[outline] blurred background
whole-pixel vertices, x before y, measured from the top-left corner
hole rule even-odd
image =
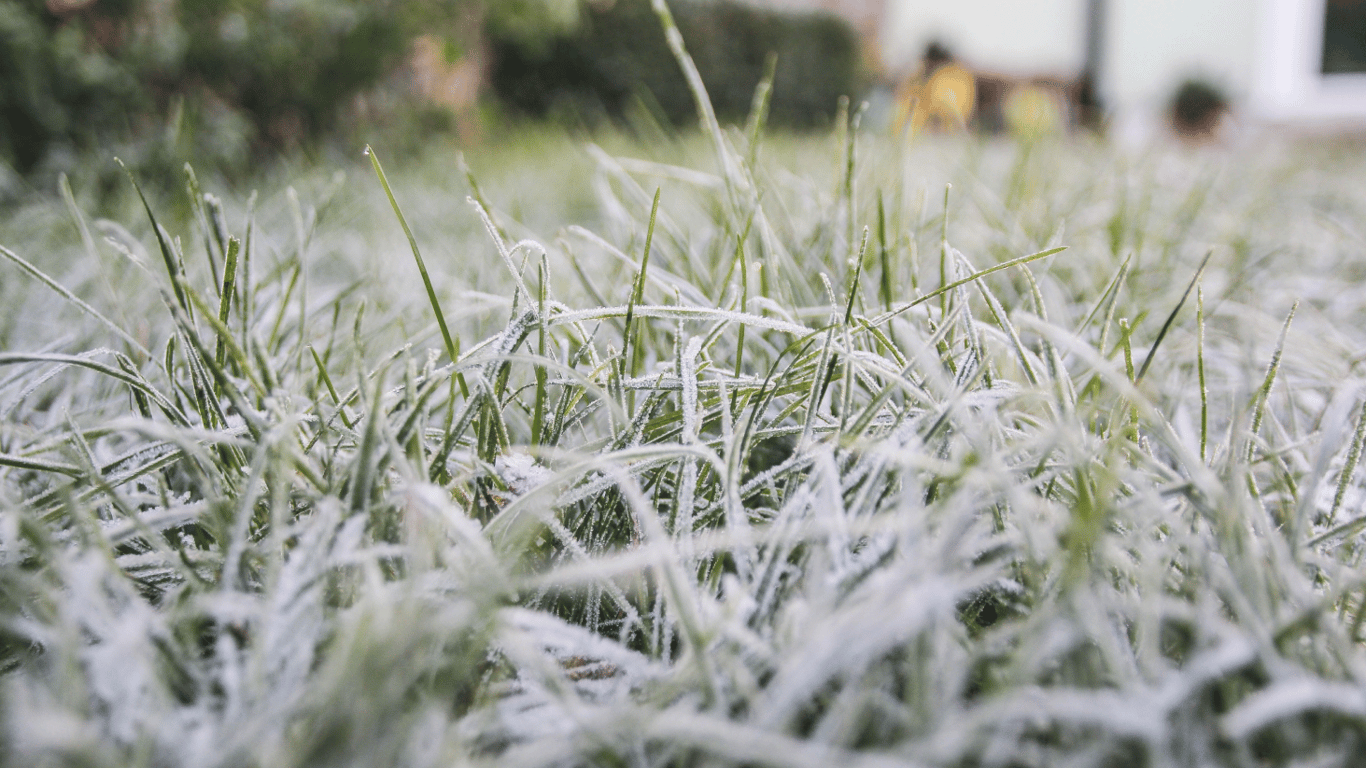
[[[401,151],[441,135],[468,147],[502,139],[507,127],[534,122],[590,132],[607,126],[652,135],[684,129],[697,118],[688,90],[647,0],[0,0],[0,193],[11,198],[60,172],[91,171],[92,159],[118,155],[149,178],[178,178],[183,162],[232,178],[286,156],[355,153],[366,141]],[[1366,123],[1366,0],[670,0],[670,6],[723,122],[744,121],[758,83],[773,66],[771,127],[799,132],[833,124],[841,95],[870,103],[862,127],[910,139],[934,131],[970,131],[986,134],[1094,133],[1131,143],[1172,135],[1189,141],[1230,141],[1259,130],[1357,131]],[[116,179],[111,163],[102,162],[97,173]]]

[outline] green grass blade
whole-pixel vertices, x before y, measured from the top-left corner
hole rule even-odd
[[[1132,258],[1132,254],[1126,257],[1097,300],[1085,317],[1077,327],[1079,331],[1087,326],[1102,308],[1106,308],[1106,328],[1102,331],[1108,330],[1108,324],[1112,318],[1112,313],[1118,297],[1119,290],[1128,274]],[[1099,347],[1103,349],[1107,344],[1103,335]]]
[[[16,456],[8,454],[0,454],[0,466],[33,471],[46,472],[64,475],[75,478],[83,477],[84,469],[73,465],[44,461],[21,456]]]
[[[1255,439],[1260,431],[1266,405],[1278,374],[1286,340],[1299,303],[1297,300],[1286,317],[1264,379],[1254,398],[1251,423],[1249,429],[1247,446],[1244,457],[1249,464],[1255,451]]]
[[[0,366],[30,363],[55,363],[85,368],[119,381],[148,396],[173,422],[183,426],[188,426],[189,422],[184,413],[164,395],[153,387],[139,375],[99,363],[82,356],[53,353],[0,353]]]
[[[656,220],[662,192],[662,188],[657,188],[652,205],[640,267],[633,285],[632,292],[626,310],[624,322],[625,326],[622,355],[623,375],[632,376],[637,375],[637,366],[634,356],[635,351],[632,346],[634,331],[633,319],[636,305],[643,302],[644,292],[648,271]]]
[[[893,318],[913,308],[962,286],[997,272],[1051,256],[1066,250],[1066,246],[1048,249],[1007,261],[979,271],[969,276],[943,286],[910,302],[905,303],[893,310],[885,312],[870,320],[873,325],[881,325]]]
[[[881,270],[879,290],[884,312],[891,312],[892,308],[894,286],[894,278],[887,238],[887,224],[882,190],[878,190],[877,201],[877,233],[879,249],[879,258]]]
[[[127,343],[132,348],[149,359],[155,358],[151,352],[118,325],[95,309],[57,281],[17,254],[0,244],[0,255],[6,258],[32,277],[45,285],[101,324]]]
[[[1207,452],[1209,420],[1208,388],[1206,376],[1205,357],[1205,320],[1203,294],[1203,287],[1197,287],[1197,371],[1200,394],[1200,431],[1199,456],[1202,463],[1206,462],[1208,458]]]
[[[747,157],[747,166],[752,174],[757,164],[759,151],[770,108],[774,83],[778,62],[778,53],[770,50],[765,59],[763,75],[755,88],[746,130],[748,138]]]
[[[134,188],[149,220],[161,254],[177,302],[188,315],[193,318],[188,299],[184,291],[184,271],[166,232],[160,225],[144,192],[129,168],[116,158],[116,162],[123,168]]]
[[[850,326],[853,322],[855,304],[860,292],[862,270],[870,235],[869,229],[865,226],[855,261],[854,268],[848,284],[846,307],[842,319],[843,326]]]
[[[1366,404],[1363,404],[1348,452],[1343,465],[1330,510],[1327,517],[1330,522],[1335,520],[1337,512],[1341,507],[1347,490],[1351,483],[1361,456],[1364,442],[1366,442]]]
[[[459,344],[452,336],[449,330],[434,287],[414,235],[393,193],[376,152],[368,144],[364,152],[369,158],[372,166],[392,208],[399,221],[407,239],[427,294],[428,299],[436,318],[449,359],[453,362],[459,361]]]
[[[1186,288],[1176,306],[1168,316],[1161,327],[1157,336],[1147,354],[1135,380],[1136,385],[1144,378],[1159,346],[1167,334],[1188,297],[1199,281],[1214,251],[1210,250],[1206,254],[1192,279]]]
[[[241,242],[235,238],[230,238],[228,242],[223,275],[218,316],[219,322],[226,331],[228,325],[232,301],[236,291],[236,276]],[[214,360],[219,367],[224,366],[225,346],[224,336],[220,333],[216,346]]]
[[[739,308],[741,312],[748,312],[749,294],[749,266],[744,245],[744,235],[737,237],[736,252],[736,261],[740,276],[740,295]],[[733,370],[736,376],[743,375],[743,362],[745,346],[746,324],[740,323],[737,332],[735,361]]]
[[[939,246],[939,289],[931,296],[941,296],[940,309],[941,318],[948,313],[948,274],[947,267],[949,259],[949,247],[947,235],[949,220],[949,203],[952,184],[946,184],[943,197],[943,215],[942,219]]]
[[[538,265],[537,348],[537,355],[543,359],[547,353],[547,292],[548,268],[546,255],[544,253]],[[544,412],[547,401],[547,372],[545,366],[537,365],[534,373],[535,385],[530,441],[534,446],[541,443],[544,424]]]

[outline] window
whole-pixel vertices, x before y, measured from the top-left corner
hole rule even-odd
[[[1366,73],[1366,0],[1326,0],[1325,6],[1323,46],[1321,68],[1322,74]]]

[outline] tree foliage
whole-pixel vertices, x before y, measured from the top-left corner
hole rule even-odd
[[[503,101],[522,113],[539,116],[568,112],[580,119],[618,117],[643,100],[657,116],[675,125],[690,122],[695,116],[691,93],[667,46],[649,0],[618,0],[609,4],[589,5],[577,27],[547,42],[495,36],[494,89]],[[757,8],[731,0],[674,4],[674,16],[720,118],[741,120],[749,113],[756,85],[761,81],[770,55],[777,57],[771,109],[772,123],[799,128],[830,124],[841,96],[858,97],[867,84],[859,36],[846,22],[830,14],[793,14]]]
[[[530,42],[572,26],[577,17],[577,0],[186,0],[0,0],[0,160],[22,173],[31,172],[56,150],[89,148],[111,138],[145,135],[175,115],[220,123],[203,129],[223,133],[225,125],[242,135],[219,138],[214,147],[196,146],[193,153],[202,164],[207,155],[242,155],[241,145],[261,149],[302,143],[334,126],[340,111],[356,94],[376,85],[402,62],[414,35],[433,33],[451,40],[456,54],[487,25],[504,38]]]

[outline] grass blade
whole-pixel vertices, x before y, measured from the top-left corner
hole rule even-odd
[[[193,314],[184,291],[184,272],[166,231],[160,226],[147,198],[130,169],[116,158],[116,162],[122,167],[133,185],[149,220],[161,254],[177,302],[192,320]]]
[[[393,193],[376,152],[367,144],[365,151],[390,204],[403,229],[425,288],[430,305],[435,315],[449,359],[453,362],[457,362],[460,355],[458,341],[453,338],[448,327],[434,287],[414,235]],[[462,381],[462,393],[468,398],[467,388]]]
[[[1186,288],[1176,306],[1165,320],[1153,344],[1150,348],[1135,379],[1136,384],[1142,380],[1155,356],[1156,351],[1167,334],[1188,297],[1200,279],[1213,253],[1211,249],[1205,256],[1192,279]]]
[[[1200,431],[1199,456],[1202,463],[1206,462],[1208,458],[1207,452],[1209,419],[1208,389],[1205,365],[1205,322],[1203,292],[1202,287],[1197,289],[1197,370],[1200,395]]]
[[[47,286],[121,338],[133,349],[150,359],[155,358],[150,351],[120,327],[44,272],[6,247],[0,244],[0,255],[9,260],[32,277]]]
[[[884,324],[893,318],[913,308],[962,286],[973,282],[994,273],[1010,268],[1048,257],[1067,250],[1067,246],[1061,246],[1016,258],[976,272],[969,276],[945,285],[912,301],[905,303],[893,310],[885,312],[870,320],[871,324],[876,326]]]
[[[633,285],[632,292],[626,310],[624,322],[625,326],[622,355],[624,376],[636,376],[638,370],[632,346],[634,331],[633,319],[636,305],[643,302],[645,283],[646,283],[655,225],[661,197],[662,189],[657,188],[652,205],[640,267]]]
[[[1284,322],[1263,382],[1254,398],[1251,423],[1249,429],[1245,460],[1250,464],[1255,448],[1255,438],[1259,434],[1264,414],[1264,410],[1278,373],[1289,330],[1299,304],[1297,300],[1293,305]]]
[[[218,318],[220,323],[226,331],[229,319],[232,301],[236,288],[236,275],[241,242],[235,238],[230,238],[228,242],[223,275]],[[220,334],[216,344],[214,360],[220,368],[224,365],[224,358],[226,350],[224,336]]]

